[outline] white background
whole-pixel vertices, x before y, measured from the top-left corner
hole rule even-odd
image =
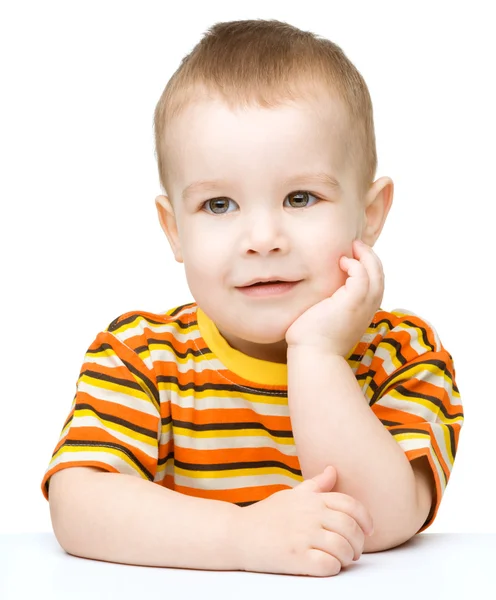
[[[161,311],[193,300],[181,264],[176,263],[157,219],[154,198],[160,192],[153,142],[153,111],[166,82],[209,26],[218,21],[274,17],[326,37],[339,44],[364,76],[373,99],[379,162],[377,177],[389,175],[395,183],[394,203],[376,249],[386,272],[385,309],[408,308],[433,324],[453,357],[466,417],[454,469],[436,520],[428,532],[496,532],[494,504],[494,296],[495,149],[494,84],[496,46],[489,2],[305,2],[250,1],[247,8],[235,2],[129,2],[117,1],[45,2],[2,2],[0,17],[0,161],[2,316],[0,427],[1,506],[0,533],[51,530],[48,505],[40,490],[41,480],[69,411],[85,351],[97,333],[115,317],[130,310]]]

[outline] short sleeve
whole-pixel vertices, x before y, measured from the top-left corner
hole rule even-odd
[[[431,509],[426,521],[417,533],[424,531],[433,523],[437,514],[453,468],[464,418],[464,414],[460,395],[455,379],[455,369],[452,357],[443,346],[435,329],[427,321],[403,309],[398,309],[390,313],[380,311],[369,333],[370,345],[366,352],[359,379],[372,410],[402,448],[410,462],[425,456],[428,461],[435,484],[435,495]]]
[[[76,386],[76,391],[69,414],[62,428],[60,436],[41,484],[42,493],[48,501],[49,480],[51,476],[59,470],[70,467],[93,466],[112,472],[129,474],[153,481],[157,470],[161,421],[159,396],[156,379],[153,373],[133,350],[108,330],[98,334],[86,353]]]

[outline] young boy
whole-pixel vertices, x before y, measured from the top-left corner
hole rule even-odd
[[[72,406],[42,483],[57,540],[67,552],[80,556],[129,564],[335,576],[362,554],[398,546],[433,523],[453,467],[464,416],[452,358],[430,324],[409,311],[381,309],[385,281],[381,262],[372,249],[380,234],[392,203],[393,183],[387,176],[374,180],[377,163],[371,100],[365,81],[336,44],[282,22],[257,20],[217,23],[184,60],[163,91],[155,112],[156,151],[160,178],[165,194],[156,198],[159,219],[177,261],[183,263],[194,301],[157,314],[134,310],[115,319],[95,339],[87,351]]]

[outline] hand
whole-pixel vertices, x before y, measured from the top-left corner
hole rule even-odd
[[[329,492],[336,484],[337,473],[335,467],[327,467],[324,472],[311,479],[305,481],[292,489],[280,491],[261,501],[242,509],[239,516],[237,536],[240,541],[240,569],[248,571],[321,576],[330,576],[338,574],[342,568],[359,559],[363,551],[365,535],[372,534],[372,517],[361,503],[346,494]]]
[[[384,275],[381,261],[369,246],[355,239],[352,247],[355,258],[340,256],[339,267],[348,274],[345,284],[328,297],[309,308],[293,322],[286,332],[285,337],[288,346],[312,346],[345,357],[352,350],[370,324],[376,311],[380,308],[384,292]]]

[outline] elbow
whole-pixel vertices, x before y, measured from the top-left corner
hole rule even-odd
[[[50,479],[48,493],[50,516],[54,534],[59,544],[67,553],[77,555],[84,543],[85,537],[85,516],[81,504],[85,496],[80,487],[80,477],[75,469],[64,469],[54,474]]]
[[[50,515],[53,531],[56,538],[61,547],[69,554],[73,554],[77,545],[74,538],[74,533],[70,525],[72,520],[69,514],[68,504],[60,490],[54,490],[50,484],[49,493],[49,503]]]
[[[400,529],[393,532],[388,532],[385,534],[380,531],[376,531],[371,537],[366,537],[364,545],[363,553],[370,553],[383,551],[394,548],[403,544],[410,540],[415,535],[416,531],[409,530],[405,531]]]
[[[424,524],[426,520],[425,509],[420,507],[419,505],[415,505],[414,509],[409,512],[406,511],[402,518],[396,521],[389,520],[383,521],[382,526],[376,527],[372,536],[365,538],[364,548],[363,553],[384,551],[401,545],[405,543],[415,536]]]

